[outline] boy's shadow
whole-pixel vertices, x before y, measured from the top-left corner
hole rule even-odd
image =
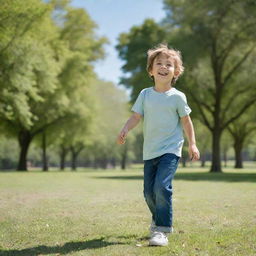
[[[48,246],[42,245],[30,248],[23,249],[19,250],[0,250],[0,256],[34,256],[41,255],[56,254],[63,255],[67,254],[71,252],[83,250],[94,249],[105,247],[113,245],[127,244],[128,243],[118,242],[109,242],[105,240],[107,238],[103,237],[100,237],[102,238],[85,241],[73,242],[68,242],[61,246]]]

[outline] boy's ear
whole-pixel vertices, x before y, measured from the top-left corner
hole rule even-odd
[[[179,71],[177,69],[174,73],[174,75],[176,78],[179,74]]]

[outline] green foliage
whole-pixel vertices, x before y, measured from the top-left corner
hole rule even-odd
[[[129,112],[127,108],[127,103],[128,99],[124,91],[116,88],[114,84],[107,82],[96,80],[94,83],[94,92],[97,101],[96,106],[95,118],[93,126],[92,137],[93,148],[90,148],[91,154],[93,154],[95,159],[105,159],[120,158],[120,153],[121,147],[116,144],[116,140],[121,128],[129,116]]]
[[[192,42],[193,50],[186,47],[182,47],[187,50],[185,54],[187,56],[191,54],[195,57],[196,61],[198,55],[203,56],[202,54],[208,52],[208,56],[212,48],[215,47],[217,52],[220,57],[229,52],[224,51],[225,48],[227,51],[234,50],[237,45],[242,45],[245,43],[255,39],[255,18],[256,4],[252,1],[245,1],[241,0],[237,1],[229,0],[224,2],[220,0],[215,1],[209,0],[200,0],[192,3],[187,0],[182,1],[172,0],[164,0],[165,8],[167,15],[165,21],[173,27],[177,27],[182,28],[179,32],[181,36],[179,41],[179,45],[183,45],[182,42],[189,46]],[[186,34],[188,41],[182,40]],[[213,41],[217,43],[213,45]]]
[[[43,101],[39,90],[48,91],[52,91],[56,82],[56,63],[53,57],[53,53],[46,43],[49,36],[44,36],[40,33],[42,26],[47,26],[46,21],[46,12],[50,12],[48,7],[42,5],[40,1],[31,1],[25,5],[18,1],[16,6],[7,1],[0,10],[4,12],[4,17],[0,22],[1,27],[0,52],[1,57],[0,66],[1,73],[0,80],[0,118],[8,124],[11,120],[11,129],[14,125],[14,122],[27,128],[32,125],[33,121],[37,118],[31,111],[29,104],[30,99],[33,101]],[[39,29],[35,30],[35,25]]]
[[[249,73],[254,72],[251,68],[251,63],[250,58],[255,58],[255,52],[253,46],[256,34],[251,32],[256,29],[254,12],[256,7],[252,1],[213,1],[199,1],[192,3],[185,1],[165,0],[165,7],[168,15],[164,22],[172,28],[175,26],[180,28],[175,33],[174,43],[182,50],[185,61],[188,65],[185,74],[186,78],[186,85],[184,89],[188,93],[194,96],[192,102],[196,102],[196,108],[201,109],[199,115],[209,129],[214,129],[214,115],[215,111],[220,111],[219,115],[221,124],[221,129],[225,129],[230,120],[238,116],[241,109],[246,106],[246,100],[252,101],[256,93],[251,84],[255,81]],[[205,114],[205,118],[202,117],[202,112]],[[168,40],[172,42],[173,36]],[[236,112],[233,111],[236,104]],[[215,98],[219,98],[219,103]],[[216,109],[217,104],[220,104]]]
[[[240,118],[254,103],[256,99],[256,93],[255,86],[252,86],[255,82],[253,69],[251,70],[252,63],[251,59],[255,59],[256,54],[255,49],[255,37],[256,21],[255,16],[256,6],[253,1],[210,1],[197,1],[192,3],[189,1],[164,0],[165,8],[168,14],[165,20],[165,25],[170,27],[174,32],[168,41],[177,44],[185,57],[184,59],[188,66],[185,73],[184,79],[185,83],[184,90],[187,94],[194,109],[196,109],[196,117],[209,129],[212,134],[213,152],[213,158],[211,171],[221,171],[220,164],[220,141],[222,132],[231,124]]]
[[[0,169],[5,169],[3,170],[9,169],[13,169],[17,165],[18,153],[18,148],[17,141],[14,139],[1,135],[0,138]]]
[[[144,88],[149,86],[152,82],[148,75],[146,71],[147,55],[148,49],[152,48],[158,44],[166,41],[167,34],[164,28],[159,25],[153,20],[147,18],[141,26],[136,26],[132,27],[128,33],[121,33],[118,39],[119,41],[116,47],[119,53],[119,56],[125,63],[122,68],[125,74],[129,73],[128,77],[126,74],[121,80],[120,83],[125,85],[128,88],[132,88],[131,97],[131,102],[135,101],[137,97],[139,92]]]
[[[106,42],[106,38],[98,38],[95,33],[96,24],[90,18],[86,11],[82,9],[71,8],[67,1],[51,1],[47,3],[37,0],[28,0],[25,6],[22,0],[17,0],[15,5],[7,0],[0,8],[1,19],[0,24],[0,99],[0,119],[7,132],[15,136],[19,135],[21,149],[24,145],[23,133],[29,135],[32,139],[36,135],[47,130],[48,135],[55,132],[54,141],[60,125],[64,129],[65,125],[73,124],[73,128],[82,127],[76,131],[83,129],[85,135],[93,114],[89,90],[90,79],[93,75],[93,62],[104,56],[102,45]]]

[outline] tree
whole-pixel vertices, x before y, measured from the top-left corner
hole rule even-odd
[[[37,35],[41,35],[39,31],[35,31],[35,27],[40,25],[46,16],[45,13],[50,10],[38,0],[28,0],[25,6],[22,1],[15,1],[15,5],[12,1],[5,1],[1,4],[0,13],[1,18],[0,23],[0,31],[1,35],[0,40],[0,101],[1,105],[0,112],[1,121],[7,123],[16,118],[26,126],[30,125],[33,118],[29,110],[28,102],[30,97],[37,100],[41,98],[34,84],[36,80],[36,74],[33,73],[33,68],[37,72],[39,66],[42,70],[42,74],[49,62],[47,64],[47,57],[42,56],[42,52],[46,55],[50,55],[49,49],[40,42],[42,38],[44,44],[45,40],[41,37],[38,41],[38,47],[36,47],[29,31],[34,30]],[[47,86],[46,89],[53,86],[54,82],[51,75],[56,71],[55,62],[52,71],[44,80],[50,79],[46,83]]]
[[[176,36],[175,40],[171,39],[169,41],[178,46],[182,51],[189,66],[187,69],[187,85],[190,85],[187,91],[188,94],[195,103],[200,113],[201,120],[211,132],[212,136],[212,151],[213,155],[212,160],[211,172],[221,172],[220,144],[221,136],[224,130],[244,113],[256,101],[256,95],[255,88],[250,87],[245,79],[243,86],[237,88],[233,78],[242,71],[243,65],[247,62],[249,57],[255,54],[255,39],[256,21],[255,16],[256,6],[254,1],[210,1],[212,0],[191,2],[191,1],[164,0],[165,8],[167,12],[165,23],[170,25]],[[237,99],[236,94],[245,100],[234,109],[237,104]]]
[[[10,17],[15,15],[25,17],[29,16],[31,11],[37,13],[37,8],[46,9],[40,17],[19,37],[14,36],[15,31],[10,27],[6,26],[4,31],[2,31],[3,35],[9,35],[10,39],[7,47],[3,47],[2,55],[5,59],[1,63],[2,78],[0,83],[1,85],[1,106],[0,117],[6,129],[12,134],[17,136],[21,148],[19,164],[20,169],[26,169],[26,157],[29,145],[34,135],[28,132],[29,127],[39,119],[34,113],[35,102],[42,104],[45,95],[52,93],[56,89],[58,69],[59,66],[54,57],[54,52],[48,43],[53,39],[53,35],[55,30],[47,14],[50,10],[37,1],[31,1],[26,8],[16,9],[12,9],[12,5],[10,5]],[[6,22],[8,23],[8,18]]]
[[[120,160],[123,148],[116,144],[116,140],[119,132],[127,119],[129,115],[129,111],[127,109],[128,98],[125,94],[125,92],[119,89],[113,84],[109,82],[99,80],[95,80],[93,86],[94,90],[94,94],[97,95],[96,108],[95,118],[94,125],[92,129],[92,146],[90,149],[90,154],[92,154],[94,159],[94,166],[96,167],[107,168],[108,164],[115,162],[115,160]]]
[[[256,129],[255,106],[252,106],[247,113],[246,113],[241,117],[230,125],[228,128],[228,130],[233,139],[233,144],[235,155],[235,168],[243,168],[243,166],[242,151],[245,145],[245,144],[249,144],[251,136],[255,133]]]
[[[196,139],[198,147],[199,149],[200,147],[200,155],[201,167],[205,167],[205,163],[208,156],[209,157],[211,150],[210,151],[211,145],[211,137],[209,131],[199,120],[195,119],[194,118],[193,123],[196,133]]]
[[[221,143],[221,152],[223,157],[224,167],[227,167],[228,158],[228,154],[229,150],[232,146],[232,138],[229,133],[228,130],[225,130],[223,133]]]
[[[18,151],[18,147],[17,142],[15,139],[11,138],[8,137],[3,134],[1,134],[0,139],[0,169],[6,170],[7,169],[14,169],[17,163]]]
[[[51,15],[53,10],[51,8],[52,4],[47,4],[30,0],[31,8],[16,9],[11,5],[7,6],[11,14],[15,17],[15,15],[27,17],[29,12],[37,11],[38,5],[46,10],[34,26],[29,27],[21,37],[8,43],[3,52],[5,58],[0,67],[3,74],[1,83],[1,105],[0,118],[8,130],[14,135],[18,136],[19,144],[21,148],[18,170],[27,170],[26,159],[29,146],[35,136],[46,131],[46,130],[64,120],[67,122],[72,118],[79,116],[79,112],[88,106],[85,104],[87,79],[92,73],[92,62],[102,55],[102,44],[106,40],[103,38],[97,38],[94,34],[95,25],[90,19],[87,13],[81,9],[74,9],[64,6],[59,27],[54,24]],[[11,38],[15,37],[11,23],[10,30],[7,26],[3,32]]]
[[[58,146],[58,152],[60,160],[60,165],[59,163],[60,169],[60,170],[64,170],[66,166],[66,159],[67,155],[69,152],[69,148],[67,144],[66,143],[65,136],[62,136],[61,141]]]

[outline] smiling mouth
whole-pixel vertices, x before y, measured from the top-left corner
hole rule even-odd
[[[164,73],[158,72],[158,75],[165,76],[169,75],[167,74],[169,73]]]

